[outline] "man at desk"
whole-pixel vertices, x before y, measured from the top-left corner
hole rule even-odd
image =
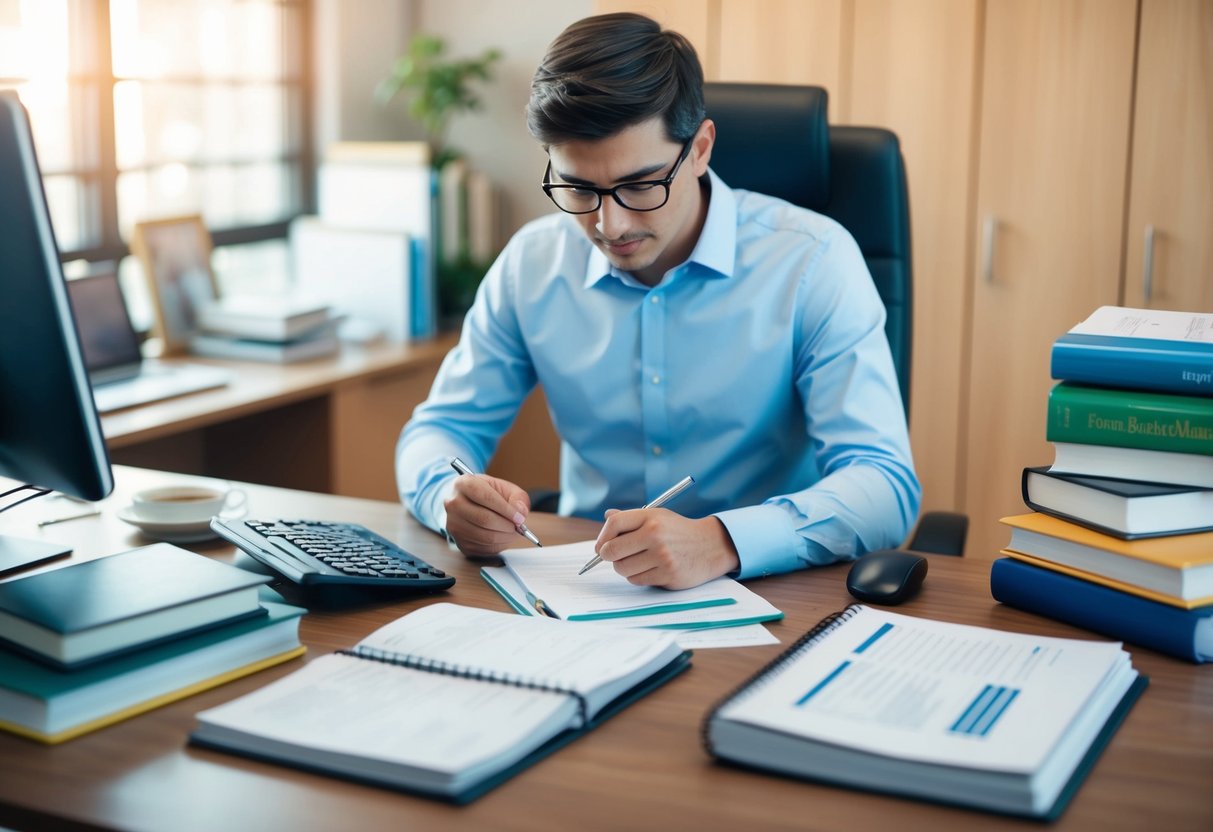
[[[716,127],[704,113],[702,68],[688,40],[637,14],[610,14],[571,24],[550,46],[533,79],[527,126],[550,156],[542,187],[561,211],[530,223],[515,235],[484,279],[457,346],[446,358],[430,394],[402,431],[396,458],[400,497],[421,523],[447,533],[468,555],[491,554],[515,546],[530,505],[525,490],[500,478],[456,475],[449,462],[458,456],[481,472],[533,385],[542,383],[562,446],[560,513],[606,519],[595,549],[632,583],[682,589],[728,573],[743,579],[841,560],[900,543],[917,515],[920,498],[895,374],[883,328],[885,312],[854,239],[833,220],[769,197],[728,188],[709,168]],[[638,509],[689,473],[697,480],[670,508]]]

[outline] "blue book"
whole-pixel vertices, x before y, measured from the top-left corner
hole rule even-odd
[[[1161,391],[1190,395],[1213,396],[1213,315],[1104,306],[1053,343],[1051,359],[1052,378],[1101,386]]]
[[[994,598],[1004,604],[1193,662],[1202,663],[1213,659],[1213,605],[1188,610],[1161,603],[1010,558],[1001,558],[994,561],[991,570],[991,592]]]

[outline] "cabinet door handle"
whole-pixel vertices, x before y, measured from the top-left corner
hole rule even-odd
[[[1155,229],[1154,225],[1146,225],[1144,235],[1143,260],[1142,285],[1144,301],[1148,304],[1151,300],[1152,296],[1154,263]]]
[[[997,216],[991,215],[985,219],[983,226],[983,246],[982,273],[984,282],[989,284],[994,282],[995,243],[998,226]]]

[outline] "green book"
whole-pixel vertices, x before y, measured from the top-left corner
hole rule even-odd
[[[1134,390],[1082,386],[1066,382],[1056,385],[1049,394],[1046,438],[1050,441],[1094,445],[1101,445],[1213,456],[1213,397],[1175,395]]]
[[[67,673],[55,670],[18,652],[0,649],[0,728],[45,743],[61,742],[300,655],[304,650],[298,639],[298,623],[305,609],[264,600],[265,614],[169,641],[132,653],[128,653]]]

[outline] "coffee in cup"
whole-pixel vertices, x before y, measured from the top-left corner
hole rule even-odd
[[[190,485],[152,487],[138,492],[132,497],[132,511],[141,519],[149,522],[179,524],[206,522],[216,514],[237,512],[243,508],[247,496],[242,490]]]

